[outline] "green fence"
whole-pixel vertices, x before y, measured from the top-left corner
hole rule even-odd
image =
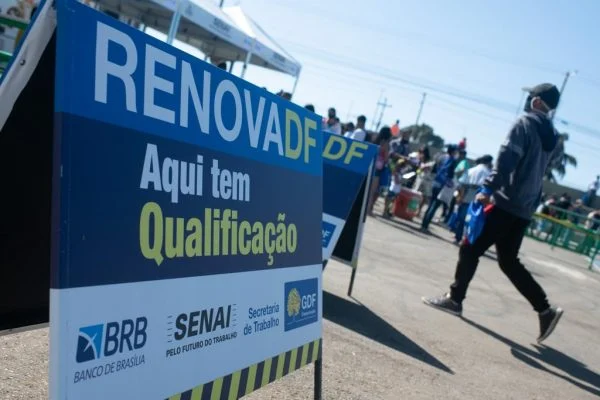
[[[532,223],[526,233],[527,236],[539,241],[547,243],[553,248],[558,247],[586,256],[590,258],[589,268],[592,268],[594,261],[600,250],[600,234],[596,231],[586,228],[587,217],[574,213],[568,211],[560,210],[561,216],[566,217],[571,219],[561,219],[548,215],[537,213],[534,215]]]
[[[16,40],[17,44],[23,33],[26,29],[28,25],[28,21],[12,16],[0,14],[0,26],[11,28],[15,28],[19,29],[19,33]],[[4,51],[0,50],[0,76],[3,74],[5,66],[7,65],[9,61],[12,56],[11,52]]]

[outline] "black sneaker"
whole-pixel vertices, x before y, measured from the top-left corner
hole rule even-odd
[[[450,298],[450,294],[446,293],[445,295],[438,297],[430,297],[432,298],[423,297],[422,301],[427,305],[442,311],[458,316],[462,316],[462,305],[456,302]]]
[[[540,343],[548,337],[549,337],[555,328],[563,313],[563,309],[556,307],[551,307],[544,312],[539,313],[540,329],[540,336],[537,338],[537,342]]]

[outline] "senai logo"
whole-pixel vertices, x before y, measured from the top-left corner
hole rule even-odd
[[[314,278],[305,280],[289,282],[285,283],[285,311],[284,331],[292,330],[318,321],[318,279]]]
[[[140,349],[145,345],[147,338],[146,330],[148,325],[147,317],[139,317],[135,320],[127,319],[120,322],[109,322],[105,324],[98,324],[80,328],[78,338],[76,356],[76,361],[80,363],[98,359],[102,357],[109,357],[119,353]]]

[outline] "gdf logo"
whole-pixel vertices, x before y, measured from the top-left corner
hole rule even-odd
[[[128,319],[118,322],[109,322],[105,324],[98,324],[80,328],[78,338],[76,356],[76,361],[79,363],[97,359],[104,357],[109,357],[118,353],[140,349],[145,345],[147,338],[146,330],[148,325],[147,317],[139,317],[134,320]]]
[[[316,292],[311,294],[305,295],[301,297],[301,301],[302,309],[305,310],[311,309],[316,306],[317,302],[317,296]]]
[[[285,300],[286,312],[284,316],[284,330],[289,331],[318,321],[318,278],[313,278],[305,280],[289,282],[285,283]]]

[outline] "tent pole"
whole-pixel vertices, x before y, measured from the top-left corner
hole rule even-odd
[[[234,64],[234,61],[230,61],[230,64],[229,71],[227,72],[232,73],[233,68]]]
[[[252,52],[250,49],[248,52],[245,60],[244,63],[240,77],[243,78],[244,78],[247,68],[248,65],[252,56]]]
[[[295,80],[291,94],[293,98],[293,96],[297,87],[298,82],[300,74],[300,70],[299,70]]]
[[[172,44],[176,36],[179,26],[182,14],[182,10],[185,0],[178,0],[178,4],[175,12],[173,15],[170,26],[167,38],[167,43]]]

